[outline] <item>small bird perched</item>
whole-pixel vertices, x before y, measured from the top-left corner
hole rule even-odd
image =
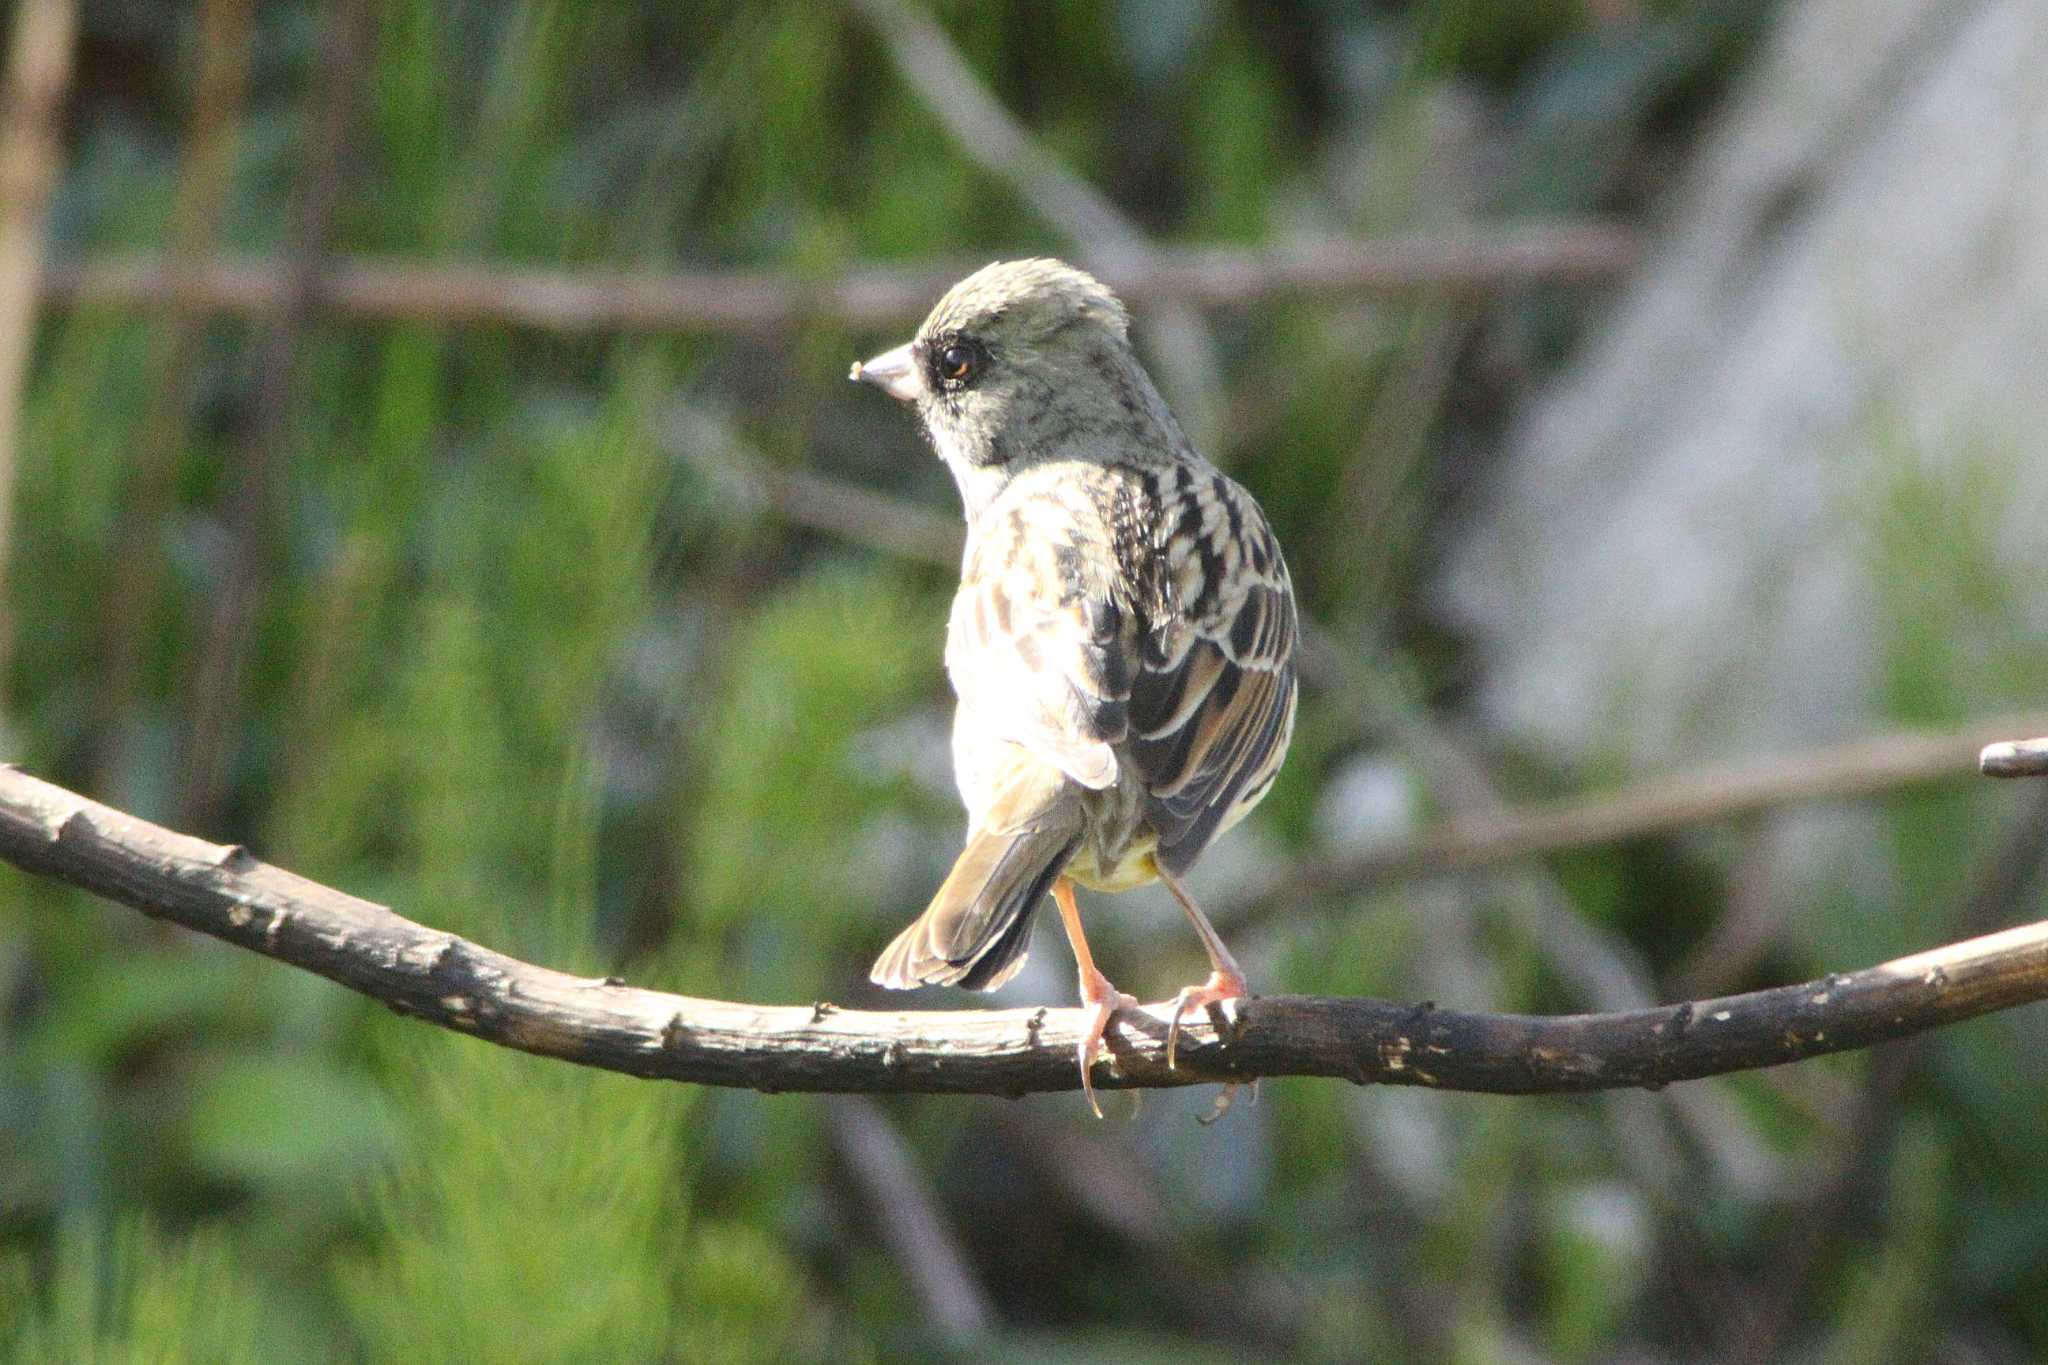
[[[891,989],[938,983],[992,991],[1022,967],[1034,911],[1050,889],[1072,946],[1091,1023],[1078,1052],[1084,1092],[1099,1117],[1090,1072],[1114,1012],[1138,1002],[1114,989],[1092,961],[1073,888],[1118,892],[1161,879],[1189,917],[1213,965],[1209,980],[1178,993],[1167,1038],[1170,1067],[1183,1014],[1247,996],[1245,977],[1181,880],[1206,847],[1266,796],[1284,760],[1295,716],[1297,620],[1290,579],[1274,536],[1252,496],[1195,452],[1129,346],[1126,309],[1097,279],[1052,259],[994,263],[953,286],[907,344],[852,367],[852,376],[916,407],[926,435],[959,484],[969,530],[944,658],[958,700],[952,742],[956,779],[969,815],[965,848],[925,911],[876,960],[871,979]]]

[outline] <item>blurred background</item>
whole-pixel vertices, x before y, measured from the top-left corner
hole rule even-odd
[[[1977,743],[2048,731],[2047,463],[2037,448],[2048,405],[2048,13],[2031,0],[1475,0],[504,4],[479,0],[13,0],[0,135],[0,755],[50,779],[547,964],[725,999],[895,1007],[864,976],[958,849],[940,654],[959,536],[953,488],[901,409],[844,381],[849,362],[904,339],[946,282],[990,258],[1053,252],[1097,268],[1134,306],[1140,350],[1201,449],[1255,492],[1280,528],[1311,630],[1294,755],[1273,796],[1194,876],[1258,988],[1540,1012],[1617,1008],[1801,980],[2039,916],[2043,794],[1970,777]],[[0,1342],[19,1359],[1242,1359],[2025,1361],[2048,1356],[2048,1018],[2024,1009],[1894,1047],[1644,1094],[1506,1099],[1278,1080],[1207,1128],[1208,1092],[1005,1100],[770,1097],[651,1084],[508,1053],[396,1018],[315,978],[8,871],[0,874]],[[1201,974],[1200,950],[1169,902],[1145,892],[1088,904],[1099,959],[1119,986],[1156,1000]],[[1067,949],[1044,925],[1030,966],[996,1004],[1072,1003]]]

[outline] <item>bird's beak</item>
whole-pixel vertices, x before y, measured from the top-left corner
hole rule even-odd
[[[909,401],[919,396],[922,390],[919,372],[910,344],[906,343],[864,362],[855,362],[849,376],[851,380],[872,384],[898,400]]]

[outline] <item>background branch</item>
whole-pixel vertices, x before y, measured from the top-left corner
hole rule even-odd
[[[879,1103],[863,1096],[835,1095],[824,1112],[831,1139],[886,1243],[934,1328],[953,1345],[964,1345],[990,1336],[999,1319],[967,1255],[947,1223],[944,1211],[905,1141]]]
[[[18,468],[23,399],[35,332],[37,286],[42,270],[44,221],[61,154],[57,128],[71,73],[78,14],[73,0],[26,0],[15,8],[4,86],[0,86],[0,585],[5,583],[12,542],[14,487]],[[0,594],[0,671],[4,671],[12,647],[12,616]]]
[[[1789,805],[1852,799],[1966,773],[1971,758],[1991,736],[2040,725],[2042,716],[1994,717],[1944,731],[1901,730],[1752,761],[1709,766],[1677,776],[1646,779],[1608,795],[1573,799],[1534,807],[1454,816],[1429,828],[1358,853],[1317,860],[1249,889],[1233,902],[1232,918],[1249,919],[1277,911],[1302,887],[1345,888],[1491,866],[1520,859],[1649,836]]]
[[[676,996],[528,964],[262,862],[240,847],[214,845],[124,814],[10,768],[0,771],[0,859],[324,976],[404,1013],[514,1049],[635,1075],[766,1090],[1008,1094],[1074,1090],[1079,1009],[883,1012],[746,1005]],[[1280,996],[1248,1001],[1227,1045],[1206,1020],[1183,1035],[1180,1070],[1164,1066],[1164,1007],[1123,1012],[1111,1037],[1116,1073],[1097,1080],[1107,1086],[1168,1086],[1291,1074],[1507,1094],[1572,1092],[1669,1083],[1846,1050],[2048,997],[2048,922],[2015,928],[1817,982],[1670,1006],[1566,1017],[1469,1014],[1424,1003]]]
[[[152,611],[156,608],[166,565],[164,528],[171,517],[177,473],[186,453],[192,391],[208,320],[205,310],[171,304],[163,307],[148,356],[147,401],[138,425],[98,632],[102,677],[94,691],[90,765],[98,791],[116,792],[136,738],[136,708]],[[233,157],[246,97],[254,0],[206,0],[199,12],[198,69],[162,269],[186,282],[214,255],[232,179]]]
[[[815,279],[765,272],[558,271],[359,260],[334,258],[310,285],[311,301],[323,311],[365,320],[501,324],[564,332],[669,331],[774,332],[833,318],[846,325],[871,327],[917,320],[947,287],[987,260],[971,257],[903,266],[857,266],[833,278]],[[1176,299],[1200,306],[1241,308],[1282,299],[1329,295],[1493,290],[1546,282],[1580,282],[1611,278],[1637,258],[1638,235],[1619,225],[1589,220],[1374,239],[1333,239],[1256,247],[1156,247],[1141,259],[1075,252],[1136,308]],[[42,286],[45,305],[62,308],[164,308],[265,318],[287,309],[293,296],[289,274],[274,261],[222,259],[191,266],[153,255],[51,264]]]
[[[221,515],[230,536],[200,648],[184,745],[181,802],[187,822],[210,827],[226,794],[243,731],[239,721],[253,641],[268,588],[270,543],[288,455],[288,428],[303,343],[315,320],[314,297],[357,148],[351,132],[374,46],[378,8],[367,0],[336,0],[323,23],[319,61],[308,104],[300,170],[288,205],[279,305],[258,348],[254,391],[237,443],[227,499]]]
[[[1981,771],[1990,777],[2023,777],[2048,775],[2048,737],[2023,740],[1993,742],[1984,747],[1979,758]]]

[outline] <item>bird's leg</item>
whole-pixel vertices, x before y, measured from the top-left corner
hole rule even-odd
[[[1071,880],[1061,876],[1053,884],[1053,894],[1078,967],[1081,1000],[1090,1010],[1089,1028],[1079,1047],[1079,1061],[1082,1086],[1091,1109],[1099,1120],[1103,1115],[1095,1095],[1090,1074],[1092,1065],[1104,1049],[1104,1033],[1117,1010],[1138,1005],[1135,998],[1116,991],[1096,967],[1084,936]]]
[[[1178,878],[1161,868],[1159,876],[1186,914],[1202,943],[1212,965],[1212,973],[1205,983],[1183,989],[1176,998],[1167,1038],[1167,1066],[1172,1070],[1175,1064],[1177,1037],[1182,1017],[1189,1009],[1210,1007],[1249,996],[1249,988],[1243,973],[1213,926]]]

